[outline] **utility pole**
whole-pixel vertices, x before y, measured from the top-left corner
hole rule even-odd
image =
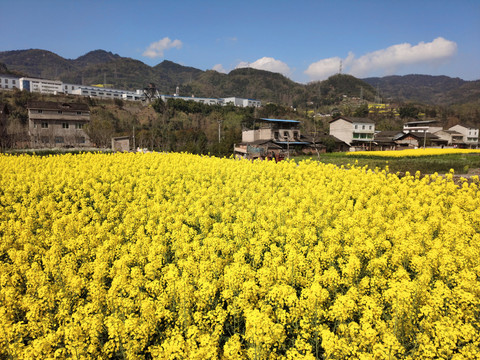
[[[133,125],[133,150],[136,151],[135,136],[135,125]]]
[[[217,119],[218,127],[218,143],[222,142],[221,141],[221,125],[222,121],[221,119]]]

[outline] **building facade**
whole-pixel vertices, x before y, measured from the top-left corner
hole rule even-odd
[[[330,121],[330,125],[329,134],[341,140],[351,146],[356,146],[365,147],[368,143],[373,141],[375,132],[375,122],[367,118],[356,118],[338,117]]]
[[[63,84],[61,81],[47,80],[43,79],[23,77],[19,79],[20,86],[20,90],[25,90],[31,92],[35,92],[47,94],[58,94],[63,93]]]
[[[407,133],[412,132],[419,133],[428,132],[433,134],[434,133],[443,129],[443,127],[442,126],[438,126],[438,121],[434,120],[426,120],[424,121],[413,121],[405,123],[403,127],[403,132]]]
[[[84,104],[76,103],[38,102],[31,102],[27,104],[29,120],[28,129],[28,133],[30,140],[30,146],[33,148],[67,148],[72,147],[79,148],[93,146],[85,131],[85,127],[90,121],[90,111],[88,105]]]
[[[1,75],[0,73],[0,89],[5,89],[10,90],[15,88],[19,88],[19,78],[6,75]]]
[[[237,157],[254,158],[263,158],[275,156],[277,160],[280,158],[287,157],[295,153],[299,153],[312,146],[311,142],[307,141],[301,136],[300,127],[300,122],[295,120],[275,119],[262,118],[256,119],[253,125],[249,127],[245,127],[242,131],[242,143],[234,145],[234,152]]]
[[[478,147],[479,137],[479,129],[477,128],[469,127],[461,125],[456,125],[448,129],[454,131],[461,134],[462,136],[462,142],[468,147]]]
[[[252,99],[241,98],[235,97],[228,97],[222,99],[224,105],[228,105],[229,104],[240,107],[260,107],[261,105],[261,101]]]

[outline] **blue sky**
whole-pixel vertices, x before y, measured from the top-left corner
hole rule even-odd
[[[212,69],[226,73],[238,67],[252,67],[282,73],[294,81],[302,83],[324,79],[340,71],[361,78],[376,76],[416,74],[445,75],[470,80],[480,80],[480,0],[358,0],[232,1],[205,0],[201,1],[97,0],[0,0],[0,51],[19,50],[35,48],[51,51],[65,58],[74,59],[96,49],[101,49],[138,60],[152,66],[166,60],[203,70]]]

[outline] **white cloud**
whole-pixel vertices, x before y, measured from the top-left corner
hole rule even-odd
[[[291,73],[291,70],[287,64],[279,60],[269,57],[264,57],[259,59],[252,63],[240,62],[235,68],[242,68],[249,67],[261,70],[264,70],[277,73],[280,73],[288,77]]]
[[[359,77],[367,76],[372,73],[382,72],[385,75],[389,75],[394,74],[397,69],[403,66],[422,64],[431,65],[451,57],[456,53],[457,45],[455,42],[439,37],[428,43],[421,42],[415,46],[408,43],[394,45],[387,48],[368,53],[356,59],[352,53],[345,59],[341,59],[337,57],[325,59],[321,60],[310,65],[305,72],[312,80],[322,80],[333,74],[338,73],[341,60],[343,63],[343,72]]]
[[[330,58],[327,58],[311,64],[304,73],[311,78],[317,80],[322,80],[327,78],[331,75],[339,72],[340,64],[343,60],[338,57],[334,57]]]
[[[212,69],[220,73],[227,73],[227,71],[223,68],[222,64],[218,64],[214,65]]]
[[[164,52],[169,49],[174,48],[180,49],[182,47],[183,43],[179,40],[177,39],[172,41],[170,38],[166,37],[162,39],[149,45],[149,46],[142,55],[151,58],[163,57],[164,56]]]

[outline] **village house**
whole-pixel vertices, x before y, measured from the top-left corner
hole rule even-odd
[[[382,131],[375,134],[374,139],[374,145],[373,149],[378,151],[389,150],[396,150],[402,146],[396,142],[405,134],[401,131]]]
[[[458,146],[462,144],[463,144],[463,135],[460,133],[456,131],[450,130],[441,130],[434,133],[434,135],[438,137],[445,142],[447,146]]]
[[[400,147],[404,147],[417,148],[428,146],[446,146],[446,141],[431,133],[426,131],[422,132],[411,132],[405,133],[397,138],[395,141]]]
[[[340,116],[330,121],[329,134],[346,143],[350,146],[357,148],[357,147],[365,149],[371,147],[375,132],[375,122],[367,118],[353,118]]]
[[[29,120],[28,129],[28,133],[30,140],[30,145],[32,148],[75,147],[88,147],[92,145],[85,131],[85,126],[90,122],[90,111],[88,105],[80,103],[70,103],[44,102],[36,101],[27,104]]]
[[[454,131],[462,135],[462,144],[466,147],[474,148],[478,147],[479,129],[465,126],[459,124],[449,128],[450,131]]]
[[[408,133],[412,132],[415,133],[419,133],[428,132],[433,134],[434,133],[443,129],[443,127],[442,126],[438,126],[438,121],[434,120],[425,120],[421,121],[414,121],[408,122],[403,125],[403,132]]]
[[[313,152],[312,143],[308,141],[301,135],[300,126],[300,122],[296,120],[274,119],[260,118],[262,119],[256,119],[253,125],[249,127],[244,127],[242,131],[242,142],[234,145],[234,150],[235,156],[252,159],[257,158],[270,158],[275,157],[277,160],[301,152],[308,148]]]

